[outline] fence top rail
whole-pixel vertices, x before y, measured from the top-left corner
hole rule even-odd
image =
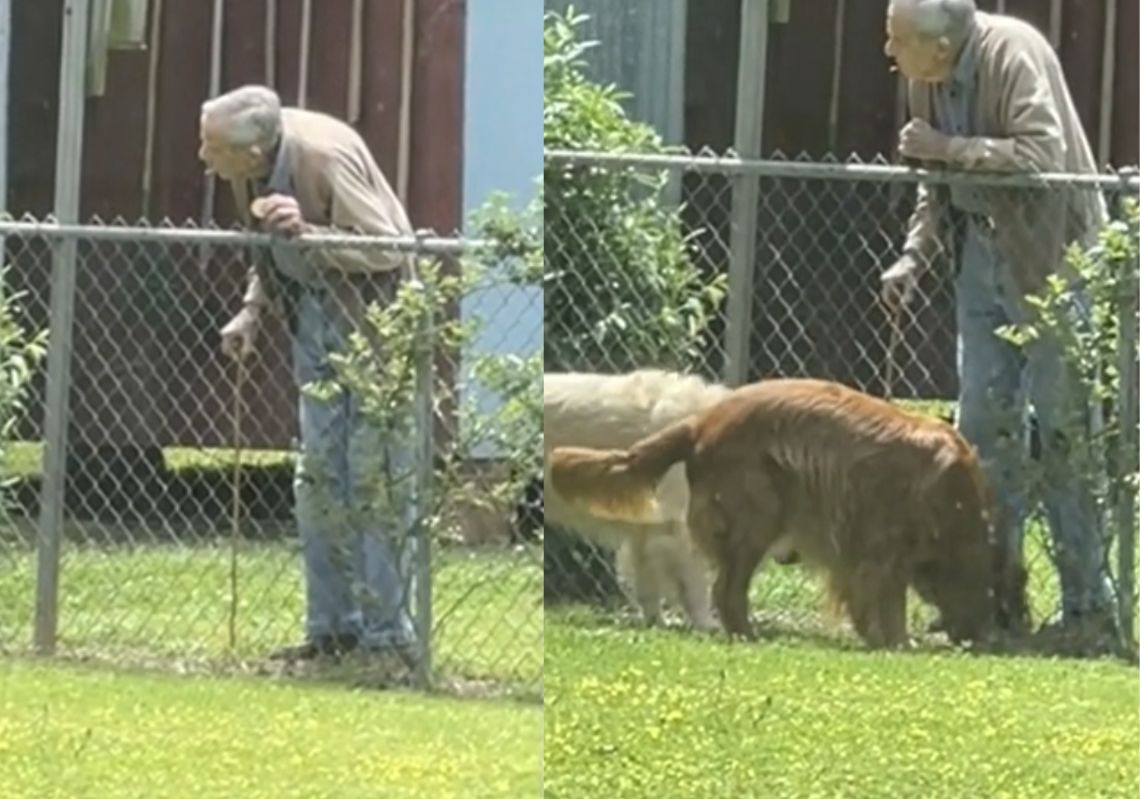
[[[285,244],[303,249],[319,248],[332,249],[372,249],[438,255],[455,255],[492,246],[490,240],[439,236],[429,231],[418,231],[412,236],[381,236],[334,233],[307,234],[296,239],[287,240],[265,233],[233,229],[166,225],[156,226],[103,223],[75,224],[51,220],[21,219],[0,219],[0,237],[86,240],[116,242],[266,247]]]
[[[546,149],[544,154],[546,162],[590,166],[654,168],[712,174],[819,180],[868,181],[887,183],[929,183],[1016,188],[1078,187],[1106,189],[1140,194],[1140,173],[1134,168],[1113,173],[1093,174],[1062,173],[1006,174],[932,170],[880,163],[754,159],[706,154],[670,153],[624,153],[584,150]]]

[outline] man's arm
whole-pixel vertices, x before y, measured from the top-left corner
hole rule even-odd
[[[940,187],[920,183],[917,188],[916,205],[908,221],[907,234],[903,248],[903,255],[910,255],[915,258],[920,272],[925,272],[942,249],[941,240],[940,222],[942,214],[942,201]]]
[[[259,311],[269,305],[269,298],[261,279],[259,272],[256,267],[251,266],[247,271],[247,277],[246,290],[243,296],[243,306],[255,306]]]
[[[253,262],[247,269],[245,284],[246,288],[242,301],[243,307],[254,306],[259,312],[270,304],[269,292],[262,280],[257,264],[258,253],[251,252]],[[250,200],[246,183],[242,181],[235,181],[229,183],[238,217],[247,229],[254,227],[254,221],[250,213],[249,204]]]
[[[942,248],[940,222],[943,214],[941,186],[918,183],[915,207],[907,223],[907,231],[902,254],[912,256],[916,261],[919,272],[925,272]],[[909,81],[907,85],[908,105],[915,118],[928,122],[931,111],[930,89],[927,85]]]
[[[952,137],[947,152],[949,166],[970,170],[1000,172],[1046,172],[1061,169],[1065,147],[1062,126],[1047,75],[1043,74],[1024,49],[1011,54],[1009,63],[1002,67],[1003,92],[1005,96],[1002,122],[1005,135],[1000,137]]]
[[[331,195],[330,226],[308,226],[307,231],[313,233],[357,232],[368,235],[398,237],[412,234],[403,209],[394,193],[378,191],[368,180],[364,165],[350,155],[340,155],[332,163],[328,177]],[[309,257],[320,258],[324,267],[349,273],[365,273],[396,270],[408,260],[408,254],[374,247],[352,249],[340,247],[323,249]]]

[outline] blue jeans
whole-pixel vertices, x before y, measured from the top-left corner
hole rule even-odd
[[[407,609],[411,590],[409,532],[414,509],[411,486],[414,467],[409,441],[393,441],[363,418],[358,397],[340,388],[329,398],[312,397],[302,387],[314,380],[328,380],[335,377],[327,357],[345,346],[348,326],[318,293],[303,289],[294,308],[295,324],[293,343],[294,373],[300,393],[300,452],[294,483],[297,521],[304,560],[306,583],[306,631],[309,638],[329,634],[354,634],[365,646],[378,648],[411,646],[415,641],[414,626]]]
[[[1026,319],[1008,269],[986,234],[970,223],[964,238],[956,284],[959,391],[958,426],[965,437],[976,446],[999,505],[998,536],[1020,560],[1028,509],[1026,399],[1036,410],[1041,447],[1042,500],[1056,555],[1062,594],[1063,618],[1109,608],[1111,600],[1100,521],[1094,498],[1092,475],[1073,465],[1063,431],[1075,424],[1089,426],[1092,407],[1087,391],[1065,363],[1059,341],[1045,335],[1021,349],[995,335],[996,328]],[[1072,308],[1079,322],[1088,322],[1087,301],[1074,290]]]

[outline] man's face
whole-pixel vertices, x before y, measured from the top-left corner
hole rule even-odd
[[[883,52],[897,64],[899,71],[909,80],[928,82],[940,82],[946,80],[952,72],[952,56],[948,40],[923,36],[916,28],[906,9],[897,9],[893,3],[888,8],[886,28],[887,38]]]
[[[199,158],[204,162],[207,172],[214,174],[225,180],[241,180],[256,177],[262,168],[262,159],[260,149],[235,147],[228,142],[224,135],[224,130],[204,114],[200,121],[200,139]]]

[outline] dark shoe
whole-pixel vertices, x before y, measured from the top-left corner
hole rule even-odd
[[[352,634],[330,634],[313,637],[300,644],[283,648],[270,654],[270,660],[301,661],[313,660],[321,657],[337,657],[356,648],[358,644],[358,638]]]
[[[420,652],[418,645],[408,643],[394,648],[395,652],[409,672],[415,672],[419,664]]]
[[[1116,617],[1108,610],[1085,613],[1071,613],[1055,617],[1041,625],[1035,636],[1038,642],[1056,653],[1082,657],[1091,657],[1122,653],[1122,644]]]
[[[385,641],[377,642],[373,641],[360,644],[360,650],[371,656],[383,658],[390,657],[396,659],[409,671],[414,671],[419,661],[419,648],[416,643],[409,641]]]

